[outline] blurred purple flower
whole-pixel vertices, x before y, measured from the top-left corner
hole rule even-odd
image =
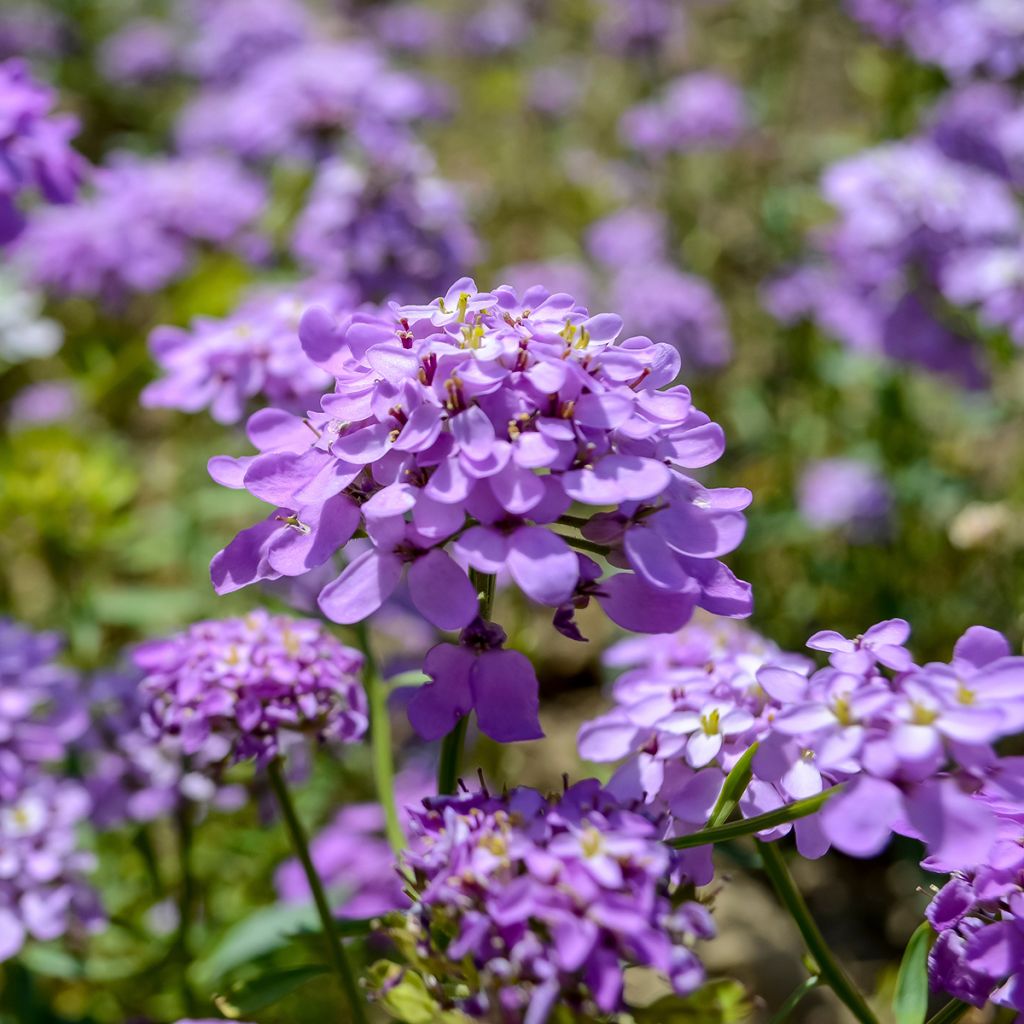
[[[582,303],[586,304],[594,286],[593,278],[583,263],[567,259],[553,259],[519,263],[504,267],[497,275],[498,279],[518,293],[524,292],[538,281],[544,281],[552,292],[563,292],[573,295]]]
[[[615,53],[658,53],[681,41],[685,36],[687,22],[683,5],[669,0],[601,0],[597,28],[597,37],[603,47]]]
[[[0,60],[12,57],[53,57],[58,55],[62,42],[62,23],[56,14],[35,3],[17,3],[11,2],[0,13]]]
[[[848,528],[852,537],[868,537],[883,529],[890,513],[890,493],[885,478],[867,462],[854,458],[837,457],[815,461],[809,464],[801,475],[798,491],[798,504],[801,515],[811,526],[824,529]]]
[[[386,46],[393,50],[404,53],[429,53],[440,49],[445,42],[449,29],[449,24],[444,14],[422,0],[402,0],[402,2],[393,2],[371,12],[372,22],[376,37]]]
[[[741,89],[720,74],[708,71],[691,73],[671,81],[657,98],[627,110],[620,122],[620,135],[629,146],[652,156],[662,156],[667,153],[727,148],[736,144],[748,129],[750,118],[745,97]]]
[[[617,270],[625,266],[646,265],[660,263],[666,259],[668,247],[668,231],[664,214],[652,208],[639,206],[629,206],[616,211],[595,222],[586,230],[586,247],[590,257],[610,270]]]
[[[8,425],[14,428],[66,422],[73,418],[81,409],[81,401],[76,387],[70,381],[47,381],[26,386],[11,400],[8,412]]]
[[[520,0],[482,0],[473,6],[473,12],[468,18],[464,27],[466,45],[474,52],[486,55],[502,53],[522,45],[526,40],[532,27],[529,16]]]
[[[52,113],[56,98],[53,91],[33,78],[26,63],[16,58],[0,63],[0,246],[10,243],[24,230],[25,218],[19,207],[23,194],[35,191],[48,203],[67,204],[73,200],[86,168],[85,160],[70,146],[70,139],[78,132],[78,122],[74,117]]]
[[[437,175],[430,157],[424,150],[404,148],[402,160],[375,161],[355,158],[333,159],[321,165],[306,204],[295,225],[292,248],[297,259],[320,278],[350,285],[362,300],[381,301],[394,294],[425,301],[466,270],[478,255],[478,242],[467,221],[461,195],[455,187]]]
[[[360,653],[337,642],[318,621],[272,616],[257,610],[240,619],[214,620],[195,624],[185,632],[143,644],[132,653],[135,663],[145,675],[140,685],[149,702],[141,722],[147,736],[177,744],[185,756],[208,753],[211,744],[235,760],[255,757],[263,763],[284,752],[289,736],[309,735],[320,741],[355,742],[367,728],[366,698],[357,677],[362,661]]]
[[[144,84],[162,80],[180,70],[179,43],[174,29],[164,22],[153,19],[139,18],[126,23],[104,41],[99,53],[99,64],[105,76],[111,81],[126,85]]]
[[[425,953],[452,967],[424,979],[444,1003],[473,1017],[543,1021],[552,1006],[581,1008],[592,1001],[603,1015],[623,1010],[623,970],[630,966],[651,966],[665,975],[676,992],[687,995],[704,981],[702,964],[689,946],[695,938],[711,938],[715,932],[708,912],[700,903],[671,901],[679,880],[678,856],[661,843],[662,824],[619,803],[594,780],[586,780],[551,798],[523,787],[497,798],[484,793],[430,798],[412,817],[413,838],[403,860],[417,898],[402,927],[423,944]],[[469,990],[444,981],[450,975],[462,976],[459,965],[467,957],[471,965]],[[455,937],[445,949],[434,945],[435,927]]]

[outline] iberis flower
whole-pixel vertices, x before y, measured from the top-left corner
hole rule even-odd
[[[243,618],[200,622],[182,633],[141,645],[134,652],[134,661],[145,674],[140,685],[150,701],[141,723],[151,737],[175,741],[185,755],[203,754],[211,743],[238,761],[252,756],[264,762],[284,752],[289,734],[312,736],[322,741],[356,742],[368,725],[365,695],[357,678],[362,655],[336,641],[319,622],[269,615],[259,610]],[[229,739],[228,749],[223,750],[223,739]]]
[[[54,92],[33,79],[26,64],[22,60],[13,59],[0,63],[0,246],[8,243],[21,233],[25,222],[17,204],[23,193],[35,190],[50,203],[67,204],[73,199],[86,166],[83,158],[72,149],[69,141],[78,131],[78,123],[73,117],[52,114],[55,97]]]
[[[91,930],[103,923],[97,897],[81,877],[94,867],[94,857],[77,846],[76,827],[88,816],[89,798],[77,783],[40,775],[23,787],[16,797],[0,805],[0,963],[16,955],[29,937],[45,942],[60,937],[74,926]]]
[[[496,798],[486,793],[430,798],[412,816],[412,839],[402,861],[414,905],[392,928],[398,942],[413,951],[413,962],[438,1006],[486,1020],[544,1021],[555,1006],[578,1013],[609,1014],[624,1010],[623,970],[639,964],[661,971],[677,993],[690,993],[701,984],[705,972],[691,947],[694,940],[713,936],[713,925],[703,905],[678,900],[676,854],[661,843],[660,823],[619,803],[594,780],[586,780],[553,797],[523,787]]]
[[[259,580],[302,575],[324,564],[361,530],[371,541],[319,595],[320,610],[337,623],[357,623],[379,608],[406,574],[413,604],[441,630],[462,630],[477,617],[476,591],[464,567],[486,575],[504,571],[531,600],[559,609],[560,628],[572,633],[572,609],[595,598],[613,620],[629,630],[668,632],[682,625],[698,605],[718,614],[744,616],[751,608],[750,589],[717,560],[743,539],[746,489],[709,489],[684,472],[717,461],[724,448],[723,430],[693,406],[688,388],[675,383],[680,361],[675,348],[640,336],[616,342],[622,324],[616,315],[590,315],[569,296],[534,288],[519,296],[507,285],[485,294],[463,278],[444,297],[424,306],[392,306],[389,315],[359,313],[339,320],[317,307],[304,315],[299,334],[308,355],[336,377],[336,388],[305,421],[271,409],[249,420],[249,436],[262,452],[255,457],[213,459],[210,472],[224,485],[245,489],[276,507],[263,522],[244,531],[212,561],[212,578],[221,594]],[[574,547],[605,555],[618,572],[601,579],[601,570]]]
[[[299,413],[317,402],[332,378],[305,355],[296,333],[302,313],[312,302],[337,311],[352,305],[352,297],[343,288],[309,284],[257,292],[226,319],[197,318],[189,329],[160,325],[149,338],[150,350],[165,374],[142,391],[142,406],[175,408],[192,413],[208,407],[216,422],[235,423],[245,415],[254,399]]]
[[[88,725],[87,714],[77,695],[78,680],[75,673],[55,662],[63,643],[56,633],[34,633],[9,619],[0,618],[0,801],[13,800],[30,772],[42,763],[58,761],[65,756],[68,744],[82,735]]]

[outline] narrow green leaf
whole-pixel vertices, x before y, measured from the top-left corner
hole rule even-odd
[[[266,974],[232,985],[226,994],[214,996],[213,1002],[221,1013],[230,1019],[237,1019],[248,1016],[263,1008],[279,1001],[314,978],[328,973],[329,969],[324,965],[303,965]]]
[[[726,778],[721,792],[707,823],[708,827],[717,827],[725,824],[733,814],[748,786],[752,776],[752,761],[760,744],[755,742],[738,760]]]
[[[935,936],[929,922],[925,921],[915,931],[908,942],[898,972],[892,1006],[896,1024],[924,1024],[927,1013],[929,991],[927,965],[928,954]]]
[[[784,806],[772,811],[757,816],[703,829],[693,834],[666,840],[667,845],[677,849],[688,849],[705,845],[724,842],[770,829],[807,816],[817,812],[841,787],[835,786],[816,795]]]
[[[928,1024],[955,1024],[965,1013],[971,1009],[970,1005],[964,1003],[954,998],[938,1011],[928,1022]]]

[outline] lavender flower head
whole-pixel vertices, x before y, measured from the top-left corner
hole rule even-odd
[[[459,191],[436,174],[431,158],[424,150],[402,147],[402,160],[334,159],[321,165],[308,201],[297,222],[292,245],[296,259],[319,277],[351,285],[363,300],[381,301],[394,294],[426,301],[472,264],[478,253],[478,243],[469,225]]]
[[[162,81],[180,69],[179,45],[174,29],[162,20],[139,18],[126,23],[104,41],[99,56],[100,67],[108,80],[124,85],[145,84]]]
[[[1010,78],[1024,67],[1024,15],[1015,0],[847,0],[847,6],[853,17],[887,42],[902,42],[918,60],[941,67],[951,78],[964,79],[974,74],[985,73],[1001,78]]]
[[[622,116],[619,128],[621,137],[630,147],[654,157],[663,156],[668,153],[727,148],[736,144],[748,129],[750,117],[743,91],[723,75],[711,71],[694,73],[672,80],[654,100],[633,107]]]
[[[890,509],[890,494],[886,481],[870,464],[860,459],[837,457],[813,462],[807,466],[800,479],[798,494],[798,505],[804,520],[812,526],[823,529],[847,527],[853,536],[865,537],[877,532],[886,522]]]
[[[9,619],[0,618],[0,800],[12,800],[27,778],[40,764],[56,761],[64,757],[68,745],[83,733],[88,724],[86,713],[76,694],[78,684],[76,674],[55,661],[62,647],[61,637],[51,632],[35,633]]]
[[[259,160],[285,157],[304,162],[316,161],[335,151],[338,139],[350,135],[372,147],[389,145],[404,138],[409,123],[437,112],[437,92],[417,76],[392,69],[383,54],[368,42],[352,41],[342,43],[313,43],[287,49],[262,61],[234,85],[204,93],[184,109],[177,127],[178,144],[187,152],[222,149],[246,159]]]
[[[243,618],[200,622],[178,635],[144,644],[134,651],[134,661],[144,674],[140,687],[150,700],[142,721],[146,735],[176,743],[184,755],[201,755],[216,746],[236,761],[253,757],[264,763],[284,752],[290,735],[306,734],[322,741],[355,742],[367,728],[366,698],[357,677],[362,655],[338,642],[316,621],[273,616],[258,610]]]
[[[695,939],[713,937],[711,917],[700,903],[673,901],[679,879],[676,855],[661,843],[659,822],[618,802],[594,780],[586,780],[551,798],[524,787],[497,798],[486,793],[430,798],[412,816],[412,839],[403,861],[416,902],[394,931],[415,948],[427,989],[440,1005],[453,1007],[473,1018],[518,1021],[544,1021],[554,1006],[580,1013],[609,1014],[624,1010],[623,969],[638,964],[663,973],[677,993],[689,994],[703,982],[703,968],[691,947]]]
[[[337,313],[351,305],[352,296],[343,289],[309,284],[257,293],[226,319],[198,318],[189,329],[160,326],[150,336],[150,350],[165,374],[145,388],[139,401],[146,407],[166,407],[194,413],[206,407],[218,423],[234,423],[243,418],[253,400],[300,413],[317,403],[332,378],[305,355],[296,333],[301,315],[310,303],[321,305]]]
[[[87,816],[90,800],[78,783],[38,775],[0,808],[0,963],[16,955],[28,938],[46,942],[62,936],[71,928],[97,929],[103,924],[98,899],[81,877],[94,867],[94,856],[79,849],[75,829]]]
[[[668,229],[664,215],[655,209],[641,206],[628,206],[620,209],[598,220],[589,227],[586,234],[586,247],[590,257],[610,271],[626,266],[646,265],[665,262],[668,250]]]
[[[114,303],[133,293],[157,291],[187,272],[201,246],[252,248],[254,223],[264,210],[266,196],[263,184],[228,159],[208,155],[184,158],[142,160],[121,158],[96,174],[92,196],[65,210],[39,210],[17,245],[16,258],[29,280],[61,295],[83,295]]]
[[[602,46],[613,52],[626,54],[639,53],[658,53],[684,38],[687,24],[683,5],[667,0],[601,0],[597,30],[597,37]]]
[[[64,204],[72,202],[85,170],[85,161],[70,147],[70,140],[78,131],[78,122],[71,116],[53,114],[55,95],[52,90],[33,79],[27,65],[21,60],[13,59],[0,63],[0,246],[8,244],[21,233],[26,221],[18,205],[25,194],[34,191],[49,203]]]
[[[424,617],[443,630],[462,630],[478,616],[477,594],[462,565],[487,574],[506,570],[527,597],[567,613],[594,597],[623,628],[660,632],[679,627],[698,605],[720,615],[748,615],[750,591],[717,560],[742,540],[749,493],[742,489],[707,489],[683,472],[716,461],[725,446],[721,428],[693,407],[687,388],[675,384],[680,359],[673,347],[638,337],[616,343],[622,322],[614,315],[591,316],[569,296],[534,287],[520,296],[507,286],[483,293],[467,278],[426,306],[392,306],[388,315],[358,314],[338,320],[316,307],[304,315],[299,334],[307,354],[337,377],[337,389],[306,422],[275,411],[255,414],[248,425],[260,456],[212,460],[211,471],[219,483],[248,490],[277,507],[265,521],[241,533],[210,565],[215,588],[223,594],[262,579],[302,575],[324,564],[362,527],[371,542],[319,596],[320,609],[335,622],[354,623],[377,611],[407,572],[412,601]],[[556,526],[575,501],[589,517],[583,530],[592,542],[607,546],[610,563],[624,570],[602,580]],[[615,509],[592,516],[594,507]]]

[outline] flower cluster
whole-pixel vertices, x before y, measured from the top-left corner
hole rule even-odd
[[[821,856],[831,844],[855,856],[873,856],[883,848],[894,830],[925,842],[930,866],[944,871],[976,863],[993,840],[999,824],[989,802],[974,795],[980,783],[998,764],[992,743],[1019,730],[1024,720],[1024,658],[1012,656],[1005,638],[991,630],[973,626],[957,643],[952,662],[916,666],[904,645],[910,632],[907,623],[899,619],[880,623],[852,641],[830,630],[813,635],[807,646],[830,654],[830,665],[815,672],[806,658],[781,654],[747,633],[720,634],[691,628],[680,637],[629,643],[627,657],[642,662],[616,681],[616,708],[580,730],[580,754],[593,761],[628,759],[612,788],[668,805],[681,832],[692,832],[706,821],[728,771],[754,741],[753,778],[740,804],[744,815],[758,814],[818,793],[832,784],[848,782],[817,816],[796,822],[797,843],[804,856]]]
[[[82,295],[114,302],[131,293],[156,291],[188,271],[199,246],[231,247],[253,243],[250,231],[265,207],[265,191],[261,183],[229,160],[211,156],[143,161],[126,157],[95,173],[93,196],[62,211],[44,210],[37,212],[17,245],[17,255],[31,281],[61,294]]]
[[[255,293],[226,319],[199,318],[187,329],[168,326],[157,327],[149,338],[150,349],[164,375],[145,388],[140,399],[143,406],[176,408],[189,413],[208,407],[213,418],[220,423],[236,423],[247,413],[250,402],[257,397],[276,407],[299,413],[317,404],[332,378],[304,354],[297,333],[301,313],[313,303],[338,312],[352,305],[353,296],[344,288],[311,283]]]
[[[986,288],[998,293],[1014,283],[991,261],[1022,246],[1022,219],[1011,188],[995,174],[948,157],[934,142],[922,138],[878,147],[834,165],[824,176],[824,195],[839,212],[839,220],[820,240],[823,260],[770,287],[766,298],[770,311],[785,322],[808,314],[853,348],[908,361],[951,375],[971,387],[985,380],[980,356],[968,339],[951,328],[942,314],[943,303],[962,304],[982,300]]]
[[[75,673],[55,662],[62,645],[60,637],[53,633],[35,633],[8,619],[0,618],[0,801],[13,800],[27,778],[42,764],[64,758],[68,744],[82,734],[88,725],[87,713],[76,695],[78,683]]]
[[[392,144],[409,122],[434,113],[438,105],[434,90],[416,76],[392,69],[382,53],[365,40],[340,43],[319,42],[288,48],[262,60],[236,83],[202,93],[183,110],[178,126],[178,142],[188,153],[217,148],[254,161],[285,157],[314,162],[334,151],[339,137],[349,132],[370,148]]]
[[[302,575],[326,563],[362,527],[371,542],[319,596],[321,611],[340,624],[360,621],[381,607],[407,570],[412,601],[425,618],[443,630],[463,629],[477,617],[476,590],[445,548],[478,573],[508,572],[527,597],[567,613],[593,597],[623,627],[661,633],[680,627],[698,605],[719,614],[742,616],[750,612],[750,591],[718,559],[741,542],[749,493],[743,489],[707,489],[681,471],[715,462],[725,447],[721,428],[693,407],[688,389],[675,383],[680,357],[671,346],[636,336],[616,345],[622,322],[614,315],[591,316],[569,296],[532,288],[520,297],[507,286],[483,294],[466,278],[428,306],[393,306],[389,315],[357,314],[338,321],[317,307],[304,315],[299,334],[307,353],[337,378],[336,392],[323,397],[320,412],[304,421],[270,409],[249,420],[249,435],[262,452],[256,457],[213,459],[210,470],[220,483],[247,490],[277,507],[265,521],[243,532],[212,561],[211,572],[219,593],[260,580]],[[586,520],[587,541],[559,531],[581,521],[566,515],[572,505],[615,509]],[[573,545],[605,552],[613,565],[624,570],[599,581],[594,563],[573,551]]]
[[[307,203],[296,223],[291,249],[299,261],[320,277],[352,285],[363,300],[381,301],[395,294],[426,300],[437,294],[476,258],[477,241],[466,220],[461,196],[451,184],[436,175],[431,157],[421,149],[402,146],[400,160],[392,154],[385,160],[359,159],[354,155],[325,162],[319,169]]]
[[[550,798],[524,787],[497,798],[487,793],[431,798],[412,817],[413,837],[403,859],[415,903],[396,930],[427,966],[423,979],[437,1003],[475,1018],[544,1021],[555,1005],[579,1012],[610,1014],[623,1010],[623,969],[636,964],[662,971],[677,993],[690,993],[703,982],[703,968],[690,946],[695,938],[710,938],[714,928],[705,908],[693,902],[674,903],[676,856],[660,842],[661,828],[658,822],[620,803],[591,779]]]
[[[307,734],[322,740],[354,741],[361,737],[368,726],[365,696],[356,675],[361,667],[361,654],[337,641],[317,621],[293,619],[257,611],[243,618],[200,622],[177,635],[143,644],[134,651],[134,661],[144,674],[140,685],[149,700],[141,722],[146,735],[177,744],[184,755],[209,755],[212,748],[237,760],[255,757],[264,763],[284,752],[289,734]]]
[[[861,459],[850,457],[833,457],[812,462],[805,469],[799,481],[798,506],[803,519],[811,526],[821,529],[843,528],[851,539],[860,539],[877,535],[885,526],[890,514],[891,496],[887,482],[874,466]]]
[[[614,52],[626,53],[659,54],[684,37],[686,32],[685,6],[666,0],[601,0],[597,25],[597,37],[602,46]]]
[[[124,24],[104,41],[99,59],[104,75],[112,82],[127,86],[142,85],[163,81],[178,70],[180,60],[177,41],[173,29],[162,21],[148,18],[136,18]]]
[[[714,72],[696,72],[671,81],[656,99],[635,106],[624,114],[619,126],[621,136],[628,145],[652,156],[661,156],[673,152],[726,148],[737,143],[748,129],[750,118],[743,92],[728,79]]]
[[[23,193],[35,190],[49,203],[66,204],[73,200],[85,168],[84,160],[70,147],[70,139],[77,133],[78,125],[74,118],[52,113],[55,97],[53,92],[33,79],[26,64],[20,60],[13,59],[0,63],[0,246],[9,243],[22,232],[26,223],[18,205]]]
[[[77,783],[40,774],[0,807],[0,963],[17,954],[28,937],[43,941],[58,938],[74,925],[92,929],[103,923],[96,895],[82,880],[82,875],[93,868],[94,857],[79,849],[75,830],[89,812],[89,797]]]
[[[918,60],[941,67],[951,77],[962,78],[981,71],[1002,78],[1010,78],[1024,67],[1024,21],[1016,4],[973,0],[847,0],[847,8],[855,18],[886,42],[903,42]]]

